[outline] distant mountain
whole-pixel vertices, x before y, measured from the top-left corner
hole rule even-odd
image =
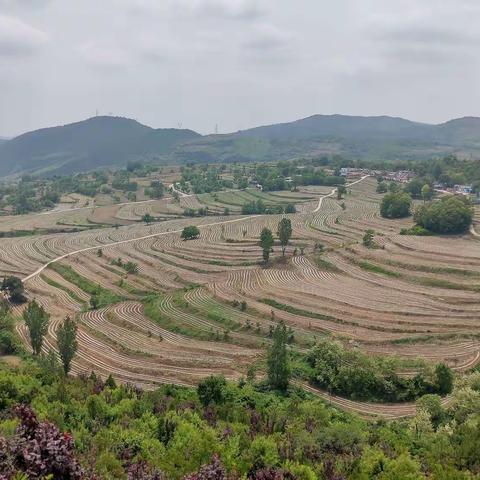
[[[480,118],[468,117],[453,120],[437,125],[414,122],[405,119],[385,116],[369,117],[337,115],[316,115],[293,122],[262,126],[229,134],[203,136],[191,130],[179,129],[154,129],[127,118],[113,117],[97,117],[64,126],[38,130],[24,134],[0,144],[0,176],[19,174],[23,172],[57,174],[85,171],[100,167],[122,166],[132,159],[150,160],[164,163],[258,161],[285,160],[304,156],[316,156],[326,154],[340,154],[348,158],[384,160],[395,159],[421,159],[450,154],[480,158]]]
[[[169,153],[180,143],[201,136],[191,130],[169,129],[153,129],[128,118],[100,116],[63,126],[41,129],[18,136],[0,145],[0,175],[5,176],[24,172],[58,174],[89,170],[93,168],[125,165],[130,159],[148,158]]]
[[[340,154],[348,158],[381,160],[398,159],[417,160],[450,154],[468,157],[472,156],[480,158],[480,118],[463,118],[436,125],[414,122],[400,118],[384,116],[369,117],[336,115],[315,115],[310,117],[292,122],[258,127],[226,135],[218,135],[198,138],[184,145],[179,153],[181,159],[192,161],[198,158],[220,161],[266,161],[290,159],[302,156],[316,156],[326,154]]]

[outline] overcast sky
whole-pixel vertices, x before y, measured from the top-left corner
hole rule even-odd
[[[10,136],[33,129],[81,120],[99,113],[131,117],[150,126],[191,128],[202,133],[212,133],[217,123],[220,133],[266,124],[292,120],[316,114],[394,115],[420,121],[437,123],[456,117],[480,114],[480,0],[178,0],[0,0],[0,135]]]

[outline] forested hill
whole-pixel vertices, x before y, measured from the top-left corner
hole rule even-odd
[[[113,117],[96,117],[72,124],[30,132],[0,144],[0,177],[27,172],[34,173],[62,174],[89,170],[100,167],[123,166],[130,160],[142,160],[165,163],[259,161],[282,160],[305,156],[340,154],[350,159],[395,160],[395,159],[418,160],[451,154],[469,158],[480,158],[480,117],[465,117],[436,125],[414,122],[404,119],[385,116],[369,117],[337,115],[316,115],[292,122],[263,126],[228,134],[203,136],[191,130],[181,129],[154,129],[127,118]]]
[[[109,166],[124,166],[128,160],[142,158],[154,160],[156,156],[169,153],[180,143],[194,138],[200,135],[190,130],[172,129],[154,129],[127,118],[101,116],[62,126],[42,129],[21,135],[0,145],[0,175],[4,176],[22,172],[37,173],[54,173],[59,174],[90,170],[95,168]]]

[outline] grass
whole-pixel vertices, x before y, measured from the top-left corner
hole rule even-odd
[[[338,321],[340,320],[335,318],[335,317],[305,310],[289,305],[278,302],[273,299],[265,298],[259,301],[270,306],[287,312],[292,314],[304,316],[310,318],[334,321]]]
[[[179,320],[174,320],[160,311],[160,304],[163,300],[163,296],[159,294],[153,294],[144,298],[143,302],[145,315],[157,324],[166,330],[193,338],[204,340],[211,340],[213,332],[205,331],[183,323]]]
[[[342,273],[342,270],[341,270],[333,263],[325,259],[320,255],[316,255],[315,257],[314,255],[314,261],[317,266],[321,269],[325,271],[333,272],[338,273]]]
[[[58,263],[53,263],[48,266],[55,271],[68,281],[75,285],[88,294],[92,296],[97,296],[99,301],[99,308],[107,305],[123,301],[127,298],[118,295],[109,290],[77,273],[72,267]]]
[[[74,292],[64,285],[59,283],[43,274],[40,274],[41,279],[43,280],[50,285],[54,287],[62,290],[66,292],[71,298],[80,303],[83,307],[87,307],[87,303],[82,299]]]
[[[414,264],[406,263],[394,260],[390,260],[386,259],[385,263],[392,266],[396,266],[410,270],[418,271],[428,273],[443,273],[469,277],[480,277],[480,272],[470,271],[472,270],[461,269],[453,267],[442,267],[426,265]]]
[[[358,266],[364,270],[370,271],[371,272],[385,275],[398,278],[402,276],[400,273],[394,271],[388,270],[378,265],[369,262],[364,260],[356,262]]]
[[[331,321],[340,324],[357,326],[358,327],[363,327],[364,325],[356,321],[348,321],[332,316],[309,311],[278,302],[274,299],[264,298],[259,301],[270,306],[289,313],[302,316],[309,318]],[[394,327],[390,328],[379,327],[371,325],[367,327],[371,330],[386,332],[396,332],[405,333],[405,329],[397,328]],[[317,326],[316,326],[316,328],[322,328]]]

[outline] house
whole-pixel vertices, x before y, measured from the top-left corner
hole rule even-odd
[[[473,190],[473,189],[472,185],[454,185],[454,192],[458,194],[467,195],[468,195],[472,194]]]

